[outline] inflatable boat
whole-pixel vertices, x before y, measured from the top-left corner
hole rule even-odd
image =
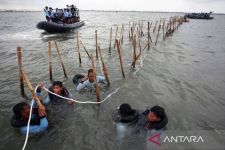
[[[78,28],[84,25],[85,24],[84,21],[74,23],[70,24],[64,24],[60,22],[61,23],[50,22],[44,21],[39,22],[36,26],[39,29],[44,30],[50,33],[57,33],[68,32]]]

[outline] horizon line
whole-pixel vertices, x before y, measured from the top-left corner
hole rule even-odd
[[[144,10],[98,10],[84,9],[80,9],[80,11],[89,11],[104,12],[148,12],[163,13],[193,13],[197,11],[188,12],[176,11],[152,11],[148,10],[150,11]],[[23,9],[0,9],[0,12],[39,12],[43,10],[39,10]],[[225,13],[212,13],[215,14],[221,14],[225,15]]]

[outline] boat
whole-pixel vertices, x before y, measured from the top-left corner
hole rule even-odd
[[[51,22],[46,21],[42,21],[40,22],[36,25],[38,29],[41,29],[47,31],[49,33],[58,33],[69,32],[82,26],[85,24],[84,21],[82,21],[70,24],[61,23]]]
[[[50,7],[49,6],[49,10],[47,6],[44,9],[46,16],[46,21],[41,21],[35,26],[39,29],[47,31],[49,33],[56,33],[69,32],[82,26],[85,24],[84,21],[80,21],[80,17],[78,8],[75,8],[77,7],[73,5],[69,6],[67,4],[67,8],[61,9],[56,8],[55,10]],[[68,20],[65,18],[64,17],[64,13],[67,13],[67,15],[71,14],[71,16]]]
[[[208,12],[210,13],[189,13],[185,14],[185,17],[192,19],[205,19],[209,20],[215,18],[211,16],[212,12]]]

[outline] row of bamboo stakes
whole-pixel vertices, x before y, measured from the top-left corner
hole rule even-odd
[[[132,22],[134,23],[129,22],[129,29],[128,36],[132,46],[133,47],[131,68],[136,68],[136,61],[141,57],[142,57],[146,48],[147,48],[149,51],[153,43],[151,35],[152,22],[147,22],[147,42],[142,49],[141,40],[145,35],[143,31],[143,21],[139,21],[139,23]],[[152,33],[157,32],[156,39],[153,45],[157,46],[160,31],[162,28],[163,42],[168,37],[172,35],[177,28],[185,21],[184,17],[179,17],[175,16],[170,18],[166,25],[166,19],[161,19],[156,21],[154,28],[152,29]],[[119,34],[118,35],[119,26],[116,27],[115,39],[113,44],[114,50],[116,48],[119,59],[121,73],[123,78],[125,78],[125,74],[121,52],[121,45],[123,45],[125,27],[123,23]],[[61,54],[61,52],[58,46],[56,41],[49,41],[48,44],[49,71],[49,78],[52,82],[53,78],[52,71],[52,56],[51,58],[52,53],[51,51],[52,47],[52,43],[54,44],[57,51],[57,55],[58,55],[65,78],[68,78],[67,74]],[[76,33],[76,39],[77,49],[79,64],[81,67],[82,61],[80,48],[80,44],[82,46],[89,59],[91,61],[92,69],[94,70],[95,82],[97,79],[97,75],[95,62],[93,54],[88,51],[82,42],[79,37],[79,33]],[[22,56],[21,47],[18,47],[17,50],[18,61],[20,82],[21,95],[25,98],[24,85],[24,78],[22,62]],[[99,45],[98,38],[97,30],[95,30],[96,62],[100,58],[102,70],[107,70],[105,63],[103,58],[102,51]],[[110,28],[109,47],[109,53],[111,56],[112,48],[112,28]],[[100,101],[100,90],[96,81],[96,97],[98,102]],[[110,86],[109,76],[103,71],[108,86]],[[137,50],[137,44],[139,48],[139,53]]]

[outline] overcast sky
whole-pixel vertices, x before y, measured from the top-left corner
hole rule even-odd
[[[59,7],[57,8],[61,8],[69,4],[75,4],[79,9],[84,10],[122,10],[127,11],[125,10],[147,11],[158,11],[181,12],[206,12],[213,11],[216,13],[225,13],[225,0],[0,0],[0,9],[15,9],[19,10],[23,9],[30,10],[41,10],[45,6],[51,6],[54,8]]]

